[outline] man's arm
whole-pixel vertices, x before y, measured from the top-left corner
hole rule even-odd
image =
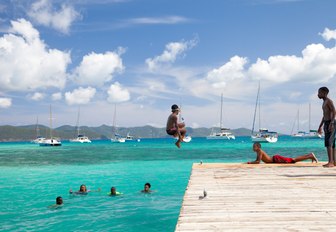
[[[330,119],[333,121],[335,118],[335,107],[332,100],[330,100],[329,109],[330,107]]]
[[[257,151],[257,156],[255,161],[247,162],[247,164],[259,164],[261,160],[262,156],[262,152],[260,150],[258,153]]]
[[[330,132],[332,132],[334,128],[335,112],[335,108],[332,100],[329,99],[328,105],[330,112],[330,117],[331,123],[329,124],[329,128],[328,128]]]
[[[324,123],[324,118],[322,115],[322,118],[318,128],[318,134],[322,134],[322,127]]]

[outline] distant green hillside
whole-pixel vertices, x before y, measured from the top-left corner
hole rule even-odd
[[[32,140],[36,138],[36,125],[18,126],[13,126],[7,125],[5,126],[0,126],[0,141],[28,141]],[[146,138],[160,138],[169,137],[166,133],[165,128],[158,128],[150,126],[144,126],[140,127],[132,127],[128,128],[122,127],[118,128],[118,133],[125,137],[129,133],[135,137]],[[92,140],[107,139],[112,137],[113,131],[111,126],[103,125],[97,127],[92,127],[82,126],[80,129],[80,133],[86,135]],[[77,132],[76,127],[68,125],[64,125],[53,130],[53,136],[61,138],[63,140],[67,140],[73,138],[77,136]],[[211,133],[211,129],[207,128],[193,128],[187,127],[188,134],[194,137],[205,137]],[[237,136],[247,136],[251,134],[251,130],[244,128],[232,129],[233,134]],[[39,131],[41,136],[45,137],[49,137],[50,132],[48,127],[39,124]]]

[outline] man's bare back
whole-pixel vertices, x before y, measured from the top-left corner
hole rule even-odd
[[[176,115],[172,113],[173,114],[170,114],[167,120],[166,129],[167,130],[169,130],[175,128],[177,129],[177,119],[178,119]]]

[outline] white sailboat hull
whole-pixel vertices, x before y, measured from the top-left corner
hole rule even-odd
[[[78,137],[74,139],[69,140],[70,142],[79,143],[91,143],[91,141],[88,137],[84,136],[85,137]]]
[[[117,143],[125,143],[126,141],[126,139],[124,138],[115,138],[110,140],[112,141],[110,142]]]
[[[30,141],[33,143],[38,144],[44,141],[46,138],[40,137],[39,138],[35,138],[37,139]]]
[[[213,140],[231,140],[233,139],[234,141],[235,137],[233,134],[229,133],[215,133],[213,134],[212,134],[206,137],[206,139]]]
[[[56,139],[44,139],[43,141],[38,144],[41,146],[60,146],[62,145],[60,140]]]
[[[274,136],[263,136],[253,135],[255,136],[251,136],[251,138],[252,142],[267,143],[276,143],[278,140],[278,138]]]

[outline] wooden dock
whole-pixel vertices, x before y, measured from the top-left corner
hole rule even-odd
[[[296,164],[261,164],[257,165],[237,164],[194,164],[188,185],[184,197],[177,225],[175,231],[293,231],[336,231],[336,168],[323,168],[321,163],[315,164],[301,162]],[[208,197],[202,198],[204,188]]]

